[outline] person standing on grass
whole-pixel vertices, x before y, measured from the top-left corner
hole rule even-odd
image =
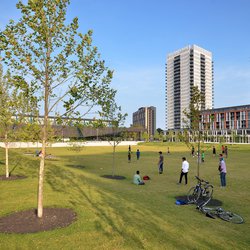
[[[221,151],[222,149],[222,154],[224,154],[225,150],[224,144],[223,146],[222,144]]]
[[[167,154],[170,154],[170,150],[168,146],[168,149]]]
[[[195,146],[192,146],[191,153],[192,156],[194,157],[195,152],[194,147]]]
[[[139,160],[140,156],[140,152],[138,148],[136,152],[137,160]]]
[[[227,174],[226,168],[226,164],[225,162],[222,154],[220,154],[219,157],[219,166],[218,171],[219,169],[220,175],[221,187],[226,187],[226,172]]]
[[[179,182],[180,185],[182,181],[182,177],[185,176],[185,184],[187,184],[188,180],[187,176],[188,174],[189,168],[189,164],[185,157],[183,157],[182,160],[182,166]]]
[[[131,160],[131,151],[128,151],[128,161],[130,164]]]
[[[201,158],[202,162],[206,161],[205,160],[205,153],[206,152],[202,151]]]
[[[225,156],[227,159],[228,155],[228,147],[226,145],[224,149]]]
[[[216,155],[216,150],[215,146],[213,146],[213,152],[212,150],[213,153],[214,158]]]
[[[159,153],[159,159],[158,164],[159,174],[162,174],[163,172],[163,168],[164,158],[161,150]]]
[[[144,185],[145,184],[141,178],[140,175],[140,173],[137,169],[136,173],[133,178],[133,183],[137,185]]]

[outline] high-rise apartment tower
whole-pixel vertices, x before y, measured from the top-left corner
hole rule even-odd
[[[147,129],[147,132],[150,136],[155,134],[156,126],[156,108],[152,106],[148,107],[142,107],[137,110],[139,111],[134,112],[133,115],[133,126],[141,126],[146,129]]]
[[[213,108],[214,102],[213,72],[212,53],[202,48],[195,45],[188,46],[172,53],[167,56],[166,75],[166,129],[182,129],[185,125],[183,121],[184,115],[183,113],[184,109],[188,108],[190,103],[192,93],[192,89],[194,86],[198,86],[198,88],[205,97],[205,102],[202,109],[209,109]]]

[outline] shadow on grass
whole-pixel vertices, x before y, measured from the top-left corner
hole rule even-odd
[[[77,169],[82,169],[87,168],[85,166],[81,165],[67,164],[69,165],[64,165],[67,167]]]
[[[31,177],[37,176],[37,165],[38,167],[37,161],[35,161],[32,159],[26,159],[28,158],[24,156],[24,158],[21,154],[14,152],[12,152],[9,156],[9,167],[10,171],[9,172],[9,178],[7,178],[3,175],[2,174],[0,180],[13,180],[24,179],[28,177],[22,173],[24,172],[27,173],[27,168],[28,170],[29,176],[33,176]],[[5,165],[5,162],[0,162],[0,165]]]
[[[123,176],[113,175],[102,175],[101,177],[110,179],[119,180],[123,180],[127,178]]]
[[[17,167],[18,164],[17,164],[10,170],[9,174],[12,175],[12,174]]]
[[[144,249],[143,241],[136,235],[134,231],[128,230],[125,225],[122,226],[118,221],[133,222],[135,214],[137,212],[139,217],[143,217],[146,215],[141,211],[133,208],[129,214],[126,206],[124,207],[120,206],[121,203],[121,198],[98,189],[101,182],[97,179],[93,179],[86,176],[73,173],[70,169],[55,166],[48,168],[46,180],[53,190],[62,193],[68,194],[70,204],[74,207],[81,207],[84,205],[85,209],[91,209],[99,217],[95,222],[95,226],[96,230],[101,232],[104,234],[110,239],[116,234],[126,241],[135,244],[138,249]],[[160,232],[159,222],[155,222],[153,219],[146,222],[157,228],[156,232]],[[93,190],[95,193],[95,197],[102,197],[99,199],[93,199]],[[144,225],[138,225],[136,230],[140,231],[140,227]],[[116,206],[119,206],[117,209]]]
[[[211,199],[207,205],[208,206],[222,206],[223,204],[223,202],[217,199]],[[177,200],[181,200],[188,203],[187,196],[185,195],[181,196],[176,196],[175,199]],[[202,203],[202,201],[199,202],[198,200],[198,203],[195,205],[198,205]]]
[[[222,206],[223,204],[223,202],[217,199],[211,199],[208,204],[210,206]]]

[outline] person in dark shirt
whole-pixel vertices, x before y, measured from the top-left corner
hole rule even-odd
[[[161,150],[159,153],[159,159],[158,164],[159,174],[162,174],[163,172],[163,168],[164,158]]]
[[[140,152],[138,148],[136,152],[137,160],[139,160],[140,156]]]

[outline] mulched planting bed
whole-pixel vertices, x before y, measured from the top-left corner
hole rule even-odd
[[[7,180],[8,181],[22,179],[27,178],[27,176],[12,175],[11,175],[7,178],[6,179],[6,175],[0,175],[0,180]]]
[[[77,216],[75,212],[71,209],[63,208],[43,208],[43,217],[38,219],[36,209],[27,210],[13,213],[4,217],[0,217],[0,233],[22,233],[20,234],[29,233],[33,233],[52,230],[58,228],[62,228],[68,226],[75,221]]]

